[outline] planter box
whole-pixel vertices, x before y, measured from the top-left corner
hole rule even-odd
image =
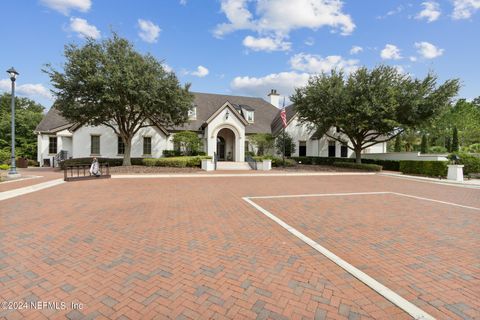
[[[269,160],[263,160],[262,162],[258,161],[257,164],[257,170],[263,171],[267,171],[271,170],[272,166],[272,161],[268,159]]]
[[[28,159],[24,158],[18,158],[16,161],[16,167],[21,168],[27,168],[28,166]]]
[[[463,169],[464,165],[448,165],[448,172],[447,179],[450,180],[459,182],[463,182]]]
[[[211,159],[202,159],[201,164],[201,169],[207,171],[214,171],[215,169],[214,161]]]

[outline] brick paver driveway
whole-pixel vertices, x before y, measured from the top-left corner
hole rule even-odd
[[[248,196],[258,196],[353,192],[392,191],[480,208],[480,191],[373,175],[353,176],[280,177],[233,177],[148,179],[117,179],[69,183],[0,202],[0,300],[23,303],[2,305],[0,317],[16,319],[86,318],[141,319],[223,319],[354,319],[365,318],[388,319],[410,319],[409,315],[266,217],[241,198]],[[273,213],[432,315],[440,319],[479,319],[480,231],[480,211],[472,210],[388,194],[367,196],[334,198],[289,198],[255,200]],[[26,306],[30,309],[8,310]]]

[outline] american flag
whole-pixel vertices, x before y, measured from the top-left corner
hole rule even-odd
[[[286,112],[285,107],[285,99],[284,97],[283,106],[283,107],[280,114],[281,120],[282,118],[283,127],[286,128],[287,126]]]

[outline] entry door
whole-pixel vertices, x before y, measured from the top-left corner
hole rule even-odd
[[[306,141],[299,141],[299,156],[302,157],[307,155],[306,145]]]
[[[329,141],[328,150],[328,157],[336,157],[336,150],[335,141]]]
[[[341,148],[341,157],[348,157],[348,149],[347,145],[342,145]]]
[[[217,137],[217,153],[218,159],[224,161],[225,159],[225,142],[224,138],[220,137]]]

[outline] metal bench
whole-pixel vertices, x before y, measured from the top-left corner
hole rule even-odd
[[[90,165],[82,165],[64,166],[64,181],[75,181],[82,180],[101,179],[105,179],[112,178],[109,171],[109,167],[108,163],[99,164],[99,174],[98,176],[90,174]]]

